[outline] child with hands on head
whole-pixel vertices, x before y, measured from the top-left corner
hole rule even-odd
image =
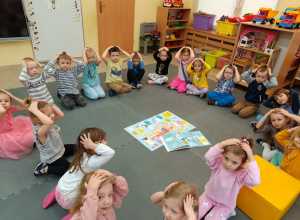
[[[109,94],[110,98],[111,97],[117,94],[121,94],[123,93],[130,92],[132,88],[132,86],[124,82],[123,83],[122,76],[122,71],[121,73],[123,62],[127,62],[130,58],[130,54],[120,48],[121,47],[115,46],[110,46],[104,51],[102,55],[102,59],[106,65],[106,82],[105,80],[106,86],[110,89]],[[120,58],[120,50],[126,57],[127,58]],[[109,54],[109,59],[106,58],[107,54],[108,52]]]
[[[47,208],[56,201],[65,209],[70,210],[73,204],[76,197],[77,188],[84,174],[90,172],[98,170],[102,166],[106,163],[111,160],[115,153],[115,151],[108,146],[107,147],[106,134],[102,129],[93,127],[91,128],[87,128],[81,131],[77,139],[76,144],[76,154],[73,160],[70,165],[69,169],[60,179],[57,186],[44,200],[43,204],[43,208]]]
[[[48,65],[44,65],[40,64],[37,60],[28,57],[23,59],[22,64],[23,69],[22,70],[19,77],[19,81],[25,86],[29,94],[29,97],[31,97],[36,100],[44,100],[50,104],[54,104],[54,103],[53,99],[48,90],[46,84],[46,80],[49,78],[54,75],[55,71],[56,70]],[[40,67],[46,72],[39,73],[39,67]]]
[[[105,93],[103,89],[100,84],[100,81],[98,73],[97,68],[101,62],[101,60],[100,56],[97,51],[90,47],[85,47],[83,50],[82,57],[83,55],[83,61],[87,64],[84,70],[83,69],[82,91],[84,95],[90,99],[94,100],[105,97]]]
[[[178,70],[178,76],[175,77],[175,78],[167,87],[171,89],[178,89],[176,90],[180,93],[183,93],[187,91],[187,89],[186,87],[189,82],[189,75],[187,72],[187,68],[194,58],[194,53],[192,48],[188,47],[183,47],[176,53],[175,58],[179,65]]]
[[[286,129],[276,134],[275,137],[278,142],[280,145],[284,146],[284,151],[283,153],[279,152],[276,153],[270,162],[276,166],[278,166],[284,171],[292,176],[297,179],[300,180],[300,168],[299,170],[300,162],[300,126],[289,129]]]
[[[205,187],[205,192],[199,197],[199,206],[198,219],[203,218],[207,213],[206,219],[228,219],[236,204],[237,197],[241,187],[246,184],[249,187],[260,185],[260,171],[253,155],[253,139],[249,136],[244,136],[241,140],[237,139],[229,139],[221,142],[210,148],[208,152],[205,155],[206,162],[212,170],[212,173],[210,179]],[[249,162],[245,162],[248,158]],[[246,169],[243,165],[246,164]]]
[[[4,158],[17,159],[21,158],[30,153],[34,144],[33,139],[33,135],[31,121],[29,117],[22,116],[18,116],[13,118],[12,112],[22,111],[28,108],[27,107],[24,102],[24,101],[16,97],[10,93],[4,90],[0,90],[0,157]],[[19,105],[13,107],[13,100],[17,102]]]
[[[241,78],[236,66],[232,65],[225,65],[221,70],[216,76],[216,79],[218,82],[216,87],[215,90],[207,93],[208,99],[208,105],[228,106],[232,106],[232,104],[235,100],[235,98],[232,94],[234,85],[235,84],[240,82]]]
[[[202,98],[209,91],[208,87],[209,88],[207,81],[207,74],[210,72],[211,68],[211,67],[200,58],[195,58],[192,63],[188,66],[187,71],[193,78],[193,84],[187,84],[186,89],[187,87],[187,89],[186,93],[189,94],[198,95]]]
[[[154,193],[151,197],[151,201],[155,204],[163,207],[162,211],[164,215],[164,220],[196,220],[197,216],[198,204],[198,193],[196,187],[193,186],[186,182],[175,182],[166,187],[165,191],[161,191]]]
[[[142,88],[142,85],[140,81],[141,81],[144,75],[145,71],[144,67],[144,63],[142,57],[139,52],[135,52],[130,55],[130,59],[127,63],[128,67],[127,77],[128,81],[129,82],[133,89],[138,88],[138,89]]]
[[[273,88],[277,86],[278,85],[276,77],[271,73],[271,69],[265,65],[257,67],[253,72],[251,70],[247,72],[246,72],[241,75],[242,79],[249,83],[246,94],[245,95],[245,100],[237,104],[232,108],[232,112],[235,113],[239,113],[239,116],[243,118],[249,117],[254,115],[258,113],[259,112],[260,104],[264,101],[265,95],[266,90],[269,88]],[[252,77],[252,74],[255,74],[255,77]]]
[[[167,78],[169,65],[172,60],[172,55],[167,47],[163,47],[161,48],[153,54],[153,58],[157,61],[156,66],[155,73],[152,73],[148,74],[148,84],[154,84],[161,85],[164,83],[168,82],[168,76]]]
[[[85,174],[79,186],[77,196],[74,205],[69,213],[74,214],[71,220],[88,220],[92,219],[103,220],[116,220],[116,214],[113,208],[120,208],[122,203],[122,199],[127,195],[129,191],[127,181],[121,176],[117,176],[113,174],[106,170],[98,170],[98,171]]]
[[[40,156],[41,162],[37,164],[33,172],[35,176],[43,174],[53,174],[62,176],[68,169],[71,163],[63,157],[66,157],[75,154],[75,145],[73,144],[64,145],[59,134],[57,130],[53,125],[54,121],[56,121],[64,117],[64,113],[57,107],[46,102],[41,100],[35,101],[31,98],[26,98],[25,103],[28,104],[28,114],[32,121],[33,127],[34,138],[33,139],[37,147],[40,152]]]
[[[267,141],[266,143],[263,139],[257,139],[257,143],[261,144],[264,148],[262,155],[263,158],[269,161],[271,160],[276,152],[281,152],[282,154],[284,150],[284,146],[281,145],[276,141],[275,136],[277,133],[288,128],[292,128],[298,126],[299,123],[300,125],[300,117],[297,115],[289,113],[288,111],[282,108],[277,108],[271,110],[263,116],[259,122],[256,125],[254,129],[254,133],[264,133],[264,139],[268,140]],[[264,122],[267,121],[267,123]]]
[[[79,94],[78,85],[78,81],[77,76],[85,69],[86,65],[83,61],[78,60],[74,59],[71,55],[65,52],[60,52],[52,59],[54,60],[49,61],[48,65],[53,68],[56,62],[60,67],[60,69],[55,69],[54,77],[56,78],[57,86],[58,91],[57,96],[62,99],[62,101],[66,108],[70,109],[74,109],[76,104],[77,105],[82,107],[86,106],[86,102],[83,97]],[[72,61],[78,65],[74,67],[70,67]]]

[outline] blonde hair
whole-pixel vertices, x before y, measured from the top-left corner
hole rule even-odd
[[[185,49],[182,49],[180,53],[180,57],[182,57],[184,53],[188,53],[190,56],[190,50],[187,48],[183,48]]]
[[[43,112],[42,109],[49,105],[50,106],[51,106],[48,102],[44,101],[39,101],[37,106],[40,111]],[[28,110],[27,112],[32,121],[34,125],[36,125],[34,121],[34,119],[38,118],[37,116],[30,111]],[[24,103],[28,105],[28,106],[32,105],[30,104],[35,101],[33,98],[29,97],[27,97],[24,101]]]
[[[94,150],[90,149],[86,149],[81,142],[81,138],[84,134],[86,135],[90,134],[90,137],[93,142],[106,139],[106,134],[102,129],[94,127],[90,128],[87,128],[81,131],[77,139],[76,144],[76,154],[73,160],[70,165],[69,169],[69,173],[71,173],[80,169],[83,172],[81,173],[85,173],[82,168],[81,166],[81,162],[83,161],[84,154],[82,153],[86,152],[88,157],[97,154]]]
[[[179,202],[180,200],[180,208],[184,213],[184,208],[183,199],[185,199],[187,195],[191,194],[193,198],[193,208],[195,212],[198,212],[199,204],[198,200],[199,196],[196,187],[186,182],[178,182],[167,189],[167,191],[165,191],[164,196],[165,199],[169,198],[173,198],[178,199]]]
[[[161,53],[161,52],[165,52],[167,55],[167,50],[163,49],[161,50],[160,50],[157,56],[160,57]]]
[[[289,140],[291,141],[287,144],[286,149],[293,150],[297,149],[296,148],[294,141],[294,140],[296,136],[300,136],[300,127],[296,129],[291,136]]]
[[[91,48],[90,47],[87,51],[86,49],[86,55],[94,55],[95,56],[96,55],[95,51]]]
[[[25,58],[22,59],[27,63],[28,62],[33,62],[31,61],[35,62],[37,61],[32,58],[28,57]]]
[[[245,150],[243,150],[241,145],[230,145],[225,147],[223,152],[222,153],[222,154],[226,154],[226,153],[230,152],[235,155],[241,157],[242,161],[240,168],[242,168],[242,166],[246,161],[248,158],[247,154]],[[244,136],[240,139],[244,142],[248,142],[250,147],[252,150],[253,152],[254,144],[253,138],[248,135],[246,136]]]
[[[71,57],[70,56],[65,53],[67,52],[62,52],[64,53],[60,54],[57,60],[57,64],[58,64],[60,59],[64,59],[69,60],[71,61]]]
[[[91,177],[95,172],[94,170],[93,172],[87,173],[84,175],[78,187],[77,194],[76,198],[72,207],[70,211],[71,214],[74,214],[80,210],[80,209],[83,205],[83,198],[87,193],[87,189],[85,186],[85,182],[88,183]],[[99,189],[103,186],[110,183],[113,185],[115,184],[116,177],[114,176],[106,176],[106,180],[100,184]],[[115,198],[114,195],[113,198]]]

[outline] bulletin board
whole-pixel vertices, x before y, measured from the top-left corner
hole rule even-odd
[[[75,57],[81,57],[84,46],[84,39],[82,21],[81,0],[22,0],[25,12],[28,19],[28,26],[32,43],[32,45],[35,57],[38,61],[47,61],[51,59],[59,52],[65,51]]]

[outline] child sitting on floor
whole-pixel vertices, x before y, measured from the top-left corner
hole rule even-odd
[[[30,153],[34,144],[33,139],[32,125],[29,117],[22,116],[18,116],[13,118],[12,112],[22,111],[28,108],[27,107],[24,102],[24,101],[16,97],[10,93],[4,90],[0,90],[0,158],[18,159],[23,157]],[[20,104],[16,106],[11,105],[13,100]]]
[[[127,63],[128,67],[127,77],[128,81],[131,85],[133,89],[138,88],[138,89],[142,88],[142,85],[140,81],[141,81],[144,75],[145,71],[144,67],[144,63],[141,56],[138,52],[135,52],[131,54],[130,59]]]
[[[46,84],[46,80],[55,74],[55,69],[50,67],[49,65],[42,65],[36,60],[32,58],[24,58],[22,62],[23,69],[22,70],[19,77],[19,81],[25,86],[28,92],[29,96],[36,100],[44,100],[50,104],[54,104],[54,103],[53,99],[48,90]],[[41,67],[46,72],[39,73],[39,72],[38,68]]]
[[[156,66],[155,73],[152,73],[148,74],[148,84],[154,84],[161,85],[164,83],[168,82],[168,76],[167,78],[169,65],[172,60],[172,55],[167,47],[162,47],[164,48],[161,48],[153,54],[153,58],[157,61]]]
[[[132,88],[131,85],[128,84],[122,81],[122,71],[121,73],[123,61],[124,62],[130,60],[130,55],[119,47],[117,46],[110,46],[104,51],[102,55],[102,59],[106,65],[106,80],[105,82],[108,88],[110,89],[109,94],[110,97],[114,96],[114,95],[123,93],[130,92]],[[127,58],[120,58],[120,50],[126,57]],[[106,58],[107,54],[108,52],[109,54],[109,59]]]
[[[165,191],[161,191],[154,193],[151,197],[151,201],[155,204],[163,207],[162,211],[165,218],[164,219],[188,220],[196,220],[197,216],[198,207],[198,193],[196,188],[188,183],[184,182],[175,182],[166,187]]]
[[[77,196],[74,205],[69,213],[74,214],[71,220],[82,220],[87,219],[92,220],[117,220],[116,213],[115,214],[114,208],[120,208],[122,204],[122,199],[127,195],[129,191],[127,181],[121,176],[117,176],[113,174],[106,170],[98,170],[98,171],[85,174],[79,186]]]
[[[187,84],[186,89],[187,87],[187,94],[199,95],[202,98],[209,91],[209,87],[207,83],[207,74],[210,72],[211,68],[211,67],[200,58],[195,58],[192,63],[188,66],[187,71],[193,78],[193,84]]]
[[[43,208],[47,208],[56,201],[65,209],[70,210],[73,204],[76,197],[77,188],[81,181],[84,174],[90,172],[98,170],[103,165],[113,158],[115,151],[108,146],[106,140],[106,133],[101,129],[93,127],[82,130],[77,139],[76,144],[76,153],[75,157],[71,163],[69,170],[59,180],[58,184],[50,194],[44,199],[43,204]]]
[[[97,69],[96,67],[101,63],[101,59],[97,51],[90,47],[85,47],[83,50],[83,61],[87,64],[83,72],[82,88],[84,95],[90,99],[94,100],[105,97],[105,93],[103,89],[100,84],[100,81]]]
[[[235,101],[235,97],[232,95],[234,84],[239,83],[241,79],[238,71],[235,65],[225,65],[221,70],[216,76],[216,79],[218,82],[216,87],[215,90],[207,93],[208,99],[208,105],[229,106],[231,106],[234,101]]]
[[[77,76],[85,69],[86,65],[83,61],[75,60],[71,55],[64,52],[60,52],[47,64],[54,69],[55,62],[59,65],[61,69],[55,69],[54,77],[56,78],[57,86],[58,91],[57,96],[62,99],[63,104],[69,109],[74,109],[76,104],[77,105],[82,107],[86,106],[86,102],[83,97],[79,95],[78,86],[78,81]],[[70,67],[72,61],[78,65],[75,67]]]
[[[167,87],[171,89],[178,89],[176,90],[180,93],[183,93],[187,91],[187,89],[186,87],[189,82],[189,75],[187,72],[187,68],[194,58],[194,53],[191,47],[183,47],[176,53],[175,58],[179,65],[178,70],[178,76],[175,77],[175,78]]]
[[[246,94],[245,95],[245,100],[237,104],[232,108],[232,112],[235,113],[239,113],[239,116],[243,118],[250,117],[258,113],[259,112],[260,104],[261,103],[263,102],[265,97],[265,93],[268,88],[273,88],[277,86],[278,85],[276,77],[271,73],[271,69],[265,65],[256,68],[253,72],[249,71],[244,73],[241,75],[242,79],[249,83]],[[255,74],[255,77],[252,77],[252,74]],[[269,82],[268,80],[268,76],[270,80]]]
[[[296,126],[300,123],[300,117],[296,115],[290,113],[284,109],[280,108],[276,108],[278,109],[273,109],[266,113],[261,120],[257,123],[255,128],[254,129],[254,133],[264,133],[264,138],[268,141],[266,142],[261,139],[257,139],[257,143],[261,144],[264,148],[262,155],[263,158],[269,161],[271,160],[276,152],[281,152],[282,154],[284,150],[284,146],[282,146],[276,141],[275,136],[277,133],[287,128],[292,128]],[[267,121],[267,123],[264,122]]]
[[[33,127],[34,138],[33,139],[37,147],[40,152],[40,156],[41,162],[37,164],[33,172],[34,176],[45,174],[53,174],[62,176],[69,168],[70,162],[63,157],[74,155],[75,151],[75,145],[73,144],[64,145],[58,132],[57,129],[53,127],[53,122],[62,118],[64,114],[59,108],[44,101],[35,101],[31,98],[27,98],[25,102],[28,106],[28,113],[32,121]]]
[[[230,139],[223,141],[209,149],[209,150],[205,155],[206,162],[212,170],[212,173],[209,181],[205,187],[205,191],[199,198],[199,214],[198,219],[203,218],[207,213],[206,219],[216,220],[227,219],[235,207],[238,194],[242,186],[245,185],[249,187],[260,185],[260,171],[253,155],[253,139],[248,136],[241,139]],[[248,158],[250,162],[246,162]],[[247,167],[243,167],[245,163]]]
[[[294,128],[284,130],[276,134],[275,137],[279,144],[283,146],[285,150],[284,149],[284,153],[278,152],[275,154],[271,161],[271,163],[275,165],[276,166],[280,166],[281,169],[300,181],[300,168],[299,170],[300,162],[300,128],[299,126]],[[289,138],[290,134],[292,136]]]

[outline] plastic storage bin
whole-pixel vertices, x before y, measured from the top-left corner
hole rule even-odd
[[[217,63],[217,67],[218,69],[222,69],[225,65],[229,65],[230,63],[231,58],[230,60],[230,58],[223,56],[225,57],[219,56],[218,59]]]
[[[203,30],[211,30],[213,29],[213,25],[214,19],[216,15],[209,16],[205,15],[198,14],[194,14],[194,19],[193,28]]]
[[[230,36],[234,36],[237,35],[238,27],[238,23],[233,23],[226,21],[225,22],[221,21],[215,21],[217,22],[217,26],[216,33]]]
[[[215,51],[209,51],[205,53],[205,62],[211,66],[211,68],[215,68],[217,63],[218,57],[223,56],[221,57],[229,56],[229,54],[221,51],[217,51],[217,50]]]
[[[204,61],[205,57],[205,52],[210,51],[212,51],[216,49],[208,47],[207,46],[203,46],[203,47],[194,48],[195,56],[195,58],[202,58]]]

